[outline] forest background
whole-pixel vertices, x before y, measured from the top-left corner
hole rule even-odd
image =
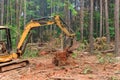
[[[98,37],[103,37],[103,36],[107,38],[107,44],[110,44],[111,42],[115,42],[115,53],[120,56],[119,51],[119,8],[120,4],[119,0],[0,0],[0,25],[5,25],[11,28],[12,32],[12,41],[14,46],[19,40],[20,38],[20,36],[25,26],[31,19],[45,17],[45,16],[49,16],[60,15],[69,27],[68,28],[72,29],[76,34],[76,40],[84,43],[85,42],[89,43],[90,52],[92,53],[94,49],[94,39]],[[48,27],[41,27],[32,33],[34,33],[37,35],[32,36],[32,40],[30,41],[39,41],[37,40],[44,41],[50,39],[51,36],[53,36],[52,38],[56,37],[57,36],[58,37],[61,32],[55,25]],[[39,36],[38,37],[38,38],[35,37]]]

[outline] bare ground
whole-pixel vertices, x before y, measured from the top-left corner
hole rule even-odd
[[[82,53],[78,52],[77,54],[78,55],[73,58],[68,59],[69,63],[70,62],[68,65],[62,66],[56,66],[53,64],[52,63],[52,58],[55,56],[52,54],[48,54],[35,58],[29,59],[30,63],[31,64],[26,67],[13,70],[2,73],[0,73],[0,80],[120,80],[120,65],[119,61],[110,63],[106,62],[105,63],[101,62],[99,62],[99,60],[96,55],[90,55],[87,53]]]

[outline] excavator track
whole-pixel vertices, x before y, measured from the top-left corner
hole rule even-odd
[[[0,63],[0,73],[8,71],[15,69],[24,67],[28,65],[29,63],[29,61],[27,60],[15,60],[8,62],[4,63]]]

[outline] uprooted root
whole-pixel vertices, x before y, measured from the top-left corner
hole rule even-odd
[[[66,49],[62,51],[57,51],[55,54],[55,56],[52,61],[52,63],[56,66],[63,66],[69,64],[70,64],[69,61],[70,57],[69,59],[71,53],[73,52],[71,51],[70,51],[67,49]]]

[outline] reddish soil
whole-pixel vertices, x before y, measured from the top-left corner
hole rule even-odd
[[[71,56],[68,60],[69,62],[69,64],[62,66],[54,66],[56,65],[52,64],[52,60],[54,56],[55,55],[51,54],[42,55],[36,58],[28,59],[30,61],[30,65],[29,65],[26,67],[13,70],[2,73],[0,73],[0,80],[120,80],[120,61],[109,63],[108,62],[104,63],[100,63],[96,55],[88,55],[90,54],[83,52],[85,53],[76,52],[77,56],[76,55],[73,59]]]

